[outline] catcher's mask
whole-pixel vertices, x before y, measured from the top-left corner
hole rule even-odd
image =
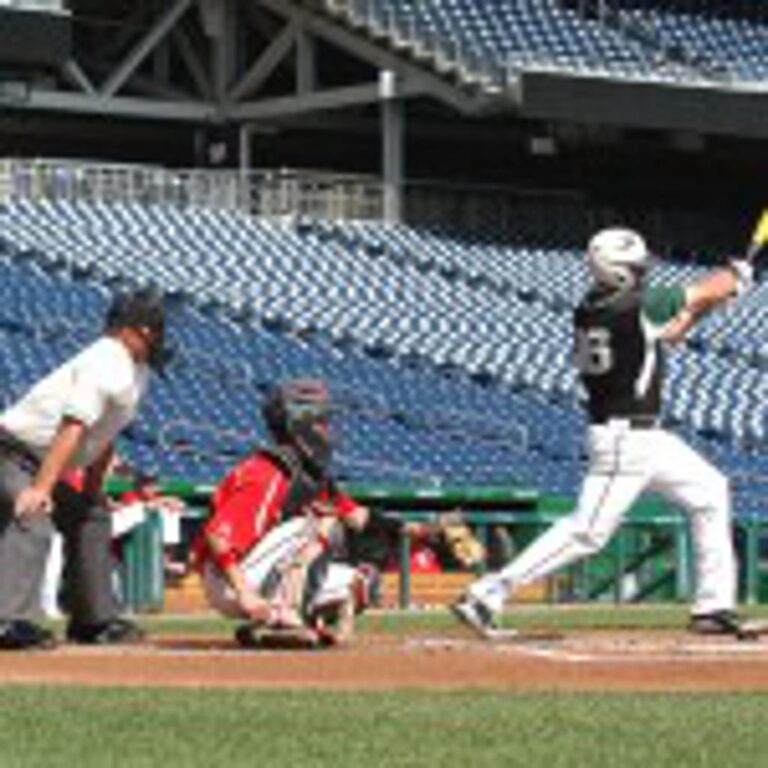
[[[161,373],[171,357],[165,343],[165,308],[162,294],[155,289],[147,288],[119,294],[115,296],[107,312],[105,320],[105,331],[114,331],[124,328],[147,329],[152,332],[151,339],[148,343],[148,364],[155,370]]]
[[[267,393],[262,405],[262,414],[268,429],[277,443],[289,443],[295,448],[307,470],[314,474],[324,474],[330,462],[332,449],[329,432],[329,423],[330,399],[326,382],[316,379],[295,379],[273,386]]]

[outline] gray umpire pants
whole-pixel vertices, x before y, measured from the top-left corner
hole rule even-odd
[[[111,583],[112,559],[110,548],[111,530],[108,512],[91,504],[88,498],[62,483],[58,484],[53,492],[54,508],[53,516],[19,520],[13,513],[14,501],[18,493],[31,482],[36,469],[21,457],[0,452],[0,622],[20,619],[37,622],[41,614],[41,589],[54,526],[62,533],[64,540],[63,607],[73,624],[95,624],[109,621],[118,615],[119,608]]]

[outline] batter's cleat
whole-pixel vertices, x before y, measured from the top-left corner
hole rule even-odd
[[[751,639],[752,635],[748,624],[742,621],[734,611],[728,610],[720,610],[708,613],[692,615],[689,624],[689,631],[703,635],[728,635],[743,639]]]
[[[121,618],[115,618],[106,622],[86,624],[71,623],[67,628],[66,635],[68,641],[81,644],[92,645],[115,645],[140,643],[146,639],[146,633],[138,626],[129,620]]]
[[[450,610],[459,621],[485,639],[490,639],[499,631],[494,621],[493,612],[483,603],[470,595],[466,594],[450,605]]]
[[[0,623],[0,650],[24,650],[49,649],[56,646],[55,636],[52,632],[34,623],[24,620],[13,620]]]

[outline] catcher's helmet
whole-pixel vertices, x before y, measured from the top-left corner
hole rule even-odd
[[[621,228],[610,228],[598,232],[589,242],[587,253],[588,264],[595,280],[598,284],[613,288],[626,289],[633,287],[641,281],[650,263],[650,254],[643,238],[633,230]]]
[[[148,364],[155,369],[161,371],[169,359],[169,353],[165,346],[165,313],[163,297],[159,291],[151,288],[145,288],[122,293],[115,296],[107,312],[105,320],[105,330],[112,331],[124,328],[148,328],[155,332],[149,351]]]
[[[262,415],[271,434],[278,443],[288,443],[297,450],[302,461],[310,471],[324,472],[329,464],[331,455],[331,445],[328,430],[328,420],[330,409],[330,399],[327,385],[324,381],[316,379],[294,379],[274,386],[269,389],[262,404]]]

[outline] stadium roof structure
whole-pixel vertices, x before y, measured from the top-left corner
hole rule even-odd
[[[481,95],[469,94],[421,66],[346,28],[323,10],[289,0],[185,0],[96,3],[91,0],[69,0],[73,34],[72,54],[55,79],[31,80],[25,98],[2,104],[6,107],[190,121],[227,120],[241,122],[377,102],[387,96],[389,86],[373,75],[351,83],[331,73],[329,85],[320,85],[318,58],[332,46],[376,71],[389,70],[397,74],[397,97],[431,96],[465,113],[476,112],[490,101]],[[268,86],[280,70],[293,70],[295,83],[281,93]]]
[[[573,59],[557,64],[557,55],[492,63],[421,30],[415,22],[409,26],[394,11],[373,13],[374,0],[152,0],[101,2],[94,0],[69,0],[73,37],[72,55],[53,79],[30,83],[24,98],[2,106],[172,120],[249,122],[375,103],[390,98],[428,97],[469,116],[504,111],[525,116],[621,121],[630,119],[622,102],[633,102],[632,125],[648,110],[637,109],[638,94],[648,106],[655,98],[660,106],[654,119],[662,127],[666,107],[692,93],[697,99],[726,98],[732,108],[745,98],[761,118],[744,121],[730,109],[725,123],[700,104],[684,126],[682,111],[666,111],[669,127],[695,127],[705,130],[768,133],[764,116],[768,82],[739,82],[691,62],[677,61],[677,77],[669,78],[659,66],[656,71],[574,66]],[[332,50],[344,56],[345,64],[322,62]],[[613,102],[610,111],[602,102]]]
[[[540,95],[542,84],[557,80],[597,83],[611,81],[616,87],[641,86],[675,94],[689,90],[735,96],[766,96],[768,82],[735,80],[727,73],[678,54],[674,62],[668,48],[657,50],[659,67],[638,66],[637,41],[628,35],[625,59],[631,66],[607,66],[610,61],[584,66],[578,60],[558,58],[557,52],[536,57],[508,55],[505,61],[490,62],[458,43],[419,27],[418,16],[404,17],[383,2],[383,11],[374,0],[178,0],[99,3],[94,0],[68,0],[74,36],[72,54],[55,79],[33,84],[19,107],[179,120],[232,120],[240,122],[378,102],[381,98],[427,96],[469,115],[502,110],[523,114],[542,109]],[[319,61],[332,49],[358,62],[358,67],[330,67]],[[292,71],[293,83],[283,77],[284,91],[268,87],[278,72]],[[376,72],[393,72],[394,81],[377,78]],[[16,0],[15,9],[24,8],[24,2]],[[559,15],[549,19],[556,27]],[[731,130],[741,131],[736,121]]]

